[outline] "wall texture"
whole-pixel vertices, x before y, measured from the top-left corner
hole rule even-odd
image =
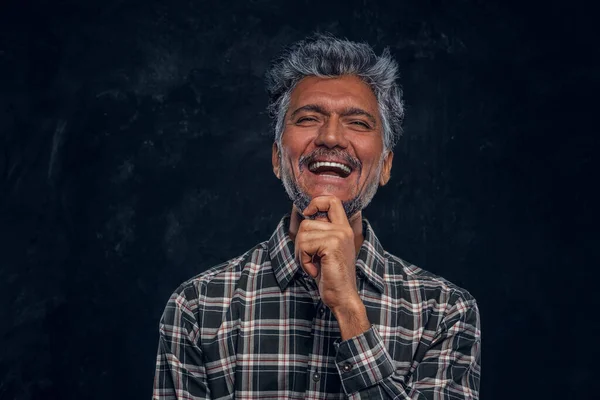
[[[598,197],[591,171],[598,168],[596,107],[592,102],[599,83],[591,11],[552,1],[535,6],[488,1],[243,1],[3,1],[0,16],[0,399],[150,399],[160,315],[171,292],[184,280],[267,239],[290,204],[270,166],[271,136],[262,77],[270,59],[284,46],[318,29],[373,44],[379,53],[386,45],[399,62],[407,106],[405,133],[396,148],[391,182],[380,190],[365,213],[388,251],[468,289],[479,300],[483,332],[482,399],[591,398],[596,293],[589,266],[598,266],[595,210]]]

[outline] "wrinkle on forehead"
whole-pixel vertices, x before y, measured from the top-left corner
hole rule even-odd
[[[335,78],[323,78],[312,76],[303,78],[292,92],[289,111],[292,111],[307,104],[318,104],[330,112],[342,113],[346,109],[354,107],[362,108],[379,119],[378,107],[377,100],[374,93],[368,85],[358,77],[349,75]]]

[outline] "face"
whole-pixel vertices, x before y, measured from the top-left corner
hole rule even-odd
[[[300,81],[292,93],[289,107],[285,117],[285,126],[280,145],[274,142],[272,158],[274,173],[281,179],[288,194],[298,209],[302,211],[316,195],[333,195],[342,200],[348,218],[367,206],[373,197],[379,185],[385,185],[389,179],[393,156],[391,151],[384,153],[382,127],[375,95],[368,85],[355,76],[346,76],[334,78],[322,78],[311,76]]]

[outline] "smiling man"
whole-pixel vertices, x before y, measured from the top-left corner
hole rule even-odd
[[[266,77],[271,101],[269,109],[274,120],[275,139],[272,151],[273,170],[293,202],[291,213],[283,217],[270,238],[243,254],[185,281],[170,297],[161,319],[153,399],[478,399],[480,374],[480,323],[476,301],[467,291],[384,250],[361,211],[370,203],[378,187],[389,182],[395,141],[400,134],[403,111],[401,91],[396,81],[397,66],[386,50],[380,57],[367,45],[318,34],[291,46],[272,66]]]

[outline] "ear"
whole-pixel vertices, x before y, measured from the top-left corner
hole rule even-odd
[[[281,179],[280,169],[281,167],[280,162],[281,158],[280,155],[280,151],[276,142],[274,142],[272,148],[272,161],[273,171],[277,178]]]
[[[391,176],[391,171],[393,158],[394,154],[390,149],[385,156],[379,182],[380,186],[384,186],[389,180]]]

